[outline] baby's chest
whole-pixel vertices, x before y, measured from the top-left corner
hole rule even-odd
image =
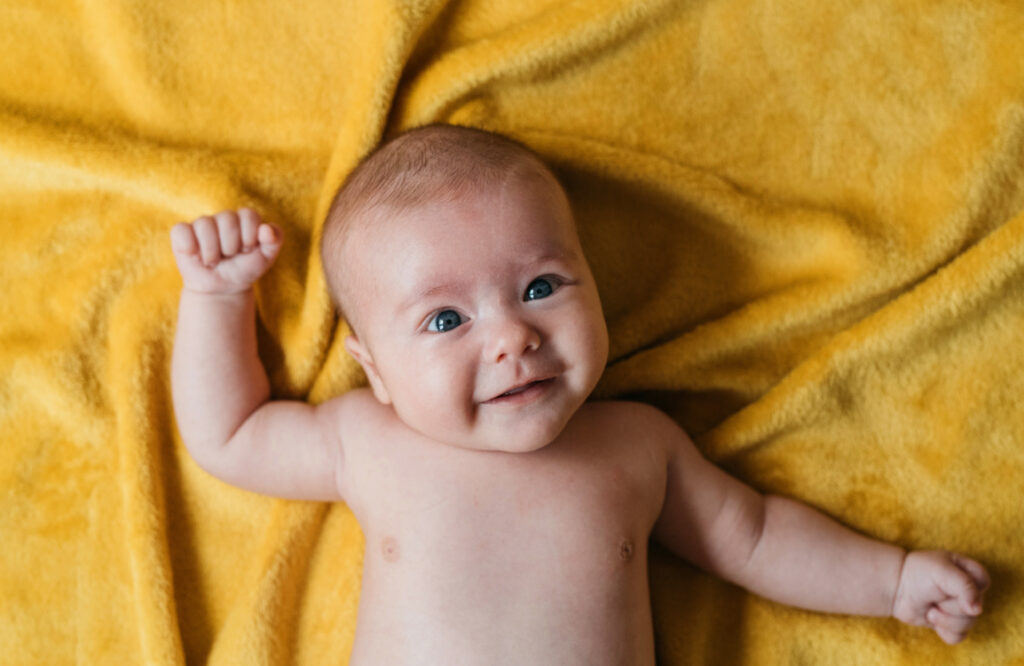
[[[368,558],[396,564],[400,558],[422,562],[433,561],[463,572],[470,568],[485,574],[536,576],[540,570],[563,577],[605,575],[628,568],[645,555],[647,539],[661,500],[657,476],[627,457],[497,456],[457,459],[451,465],[422,461],[416,474],[393,471],[385,485],[393,484],[379,509],[369,511],[365,525]]]

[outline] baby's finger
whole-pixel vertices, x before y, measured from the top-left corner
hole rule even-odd
[[[958,553],[952,553],[951,557],[955,564],[965,571],[974,581],[980,593],[984,593],[990,585],[990,578],[984,566],[978,562],[970,558]]]
[[[193,230],[198,241],[201,260],[207,267],[212,266],[218,262],[221,258],[219,235],[214,219],[208,216],[203,216],[196,219],[192,224]]]
[[[191,225],[181,222],[172,227],[170,231],[171,243],[173,252],[188,255],[192,255],[197,254],[199,247]]]
[[[928,611],[926,619],[939,636],[948,644],[953,644],[961,642],[975,622],[975,618],[971,617],[949,615],[934,607]]]
[[[241,208],[238,213],[240,225],[242,245],[243,251],[248,251],[254,249],[257,244],[258,229],[261,223],[261,218],[256,212],[248,208]]]
[[[944,593],[959,600],[961,609],[967,614],[976,615],[981,612],[981,596],[973,578],[965,570],[958,567],[946,565],[936,576],[936,582]]]
[[[274,225],[268,224],[261,224],[258,230],[260,251],[268,261],[274,261],[282,245],[282,234],[279,228]]]
[[[222,211],[215,216],[217,224],[221,254],[225,257],[231,257],[238,253],[242,245],[240,234],[238,217],[234,211]]]
[[[937,608],[944,613],[954,616],[971,615],[975,615],[975,613],[970,612],[966,609],[964,600],[956,597],[949,597],[940,601],[936,604]]]
[[[935,628],[936,633],[947,645],[955,645],[963,641],[966,637],[966,633],[960,633],[954,632],[940,628]]]

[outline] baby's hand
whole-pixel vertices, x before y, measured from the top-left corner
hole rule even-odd
[[[981,564],[962,555],[943,551],[916,551],[907,554],[901,573],[893,605],[893,616],[902,621],[915,626],[925,626],[935,630],[941,639],[950,645],[961,641],[982,611],[982,599],[990,581],[987,572]]]
[[[271,265],[279,252],[282,242],[280,230],[274,226],[263,222],[256,212],[243,207],[238,212],[226,211],[212,216],[203,216],[190,223],[179,223],[171,229],[172,249],[186,289],[203,293],[236,293],[246,291]]]

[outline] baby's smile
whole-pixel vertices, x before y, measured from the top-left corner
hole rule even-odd
[[[552,386],[557,379],[554,377],[546,377],[521,384],[493,398],[486,400],[484,404],[495,405],[521,405],[529,403],[541,398]]]

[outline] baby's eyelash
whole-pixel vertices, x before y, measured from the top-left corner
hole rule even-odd
[[[573,282],[561,276],[548,274],[534,277],[527,286],[523,294],[523,300],[533,300],[546,298],[551,296],[564,286]],[[544,288],[539,288],[540,294],[533,294],[534,286],[538,283],[548,283],[543,286],[547,288],[551,291],[544,292]]]
[[[445,307],[437,310],[430,314],[424,322],[422,328],[427,331],[433,333],[444,333],[456,329],[469,319],[453,308]]]

